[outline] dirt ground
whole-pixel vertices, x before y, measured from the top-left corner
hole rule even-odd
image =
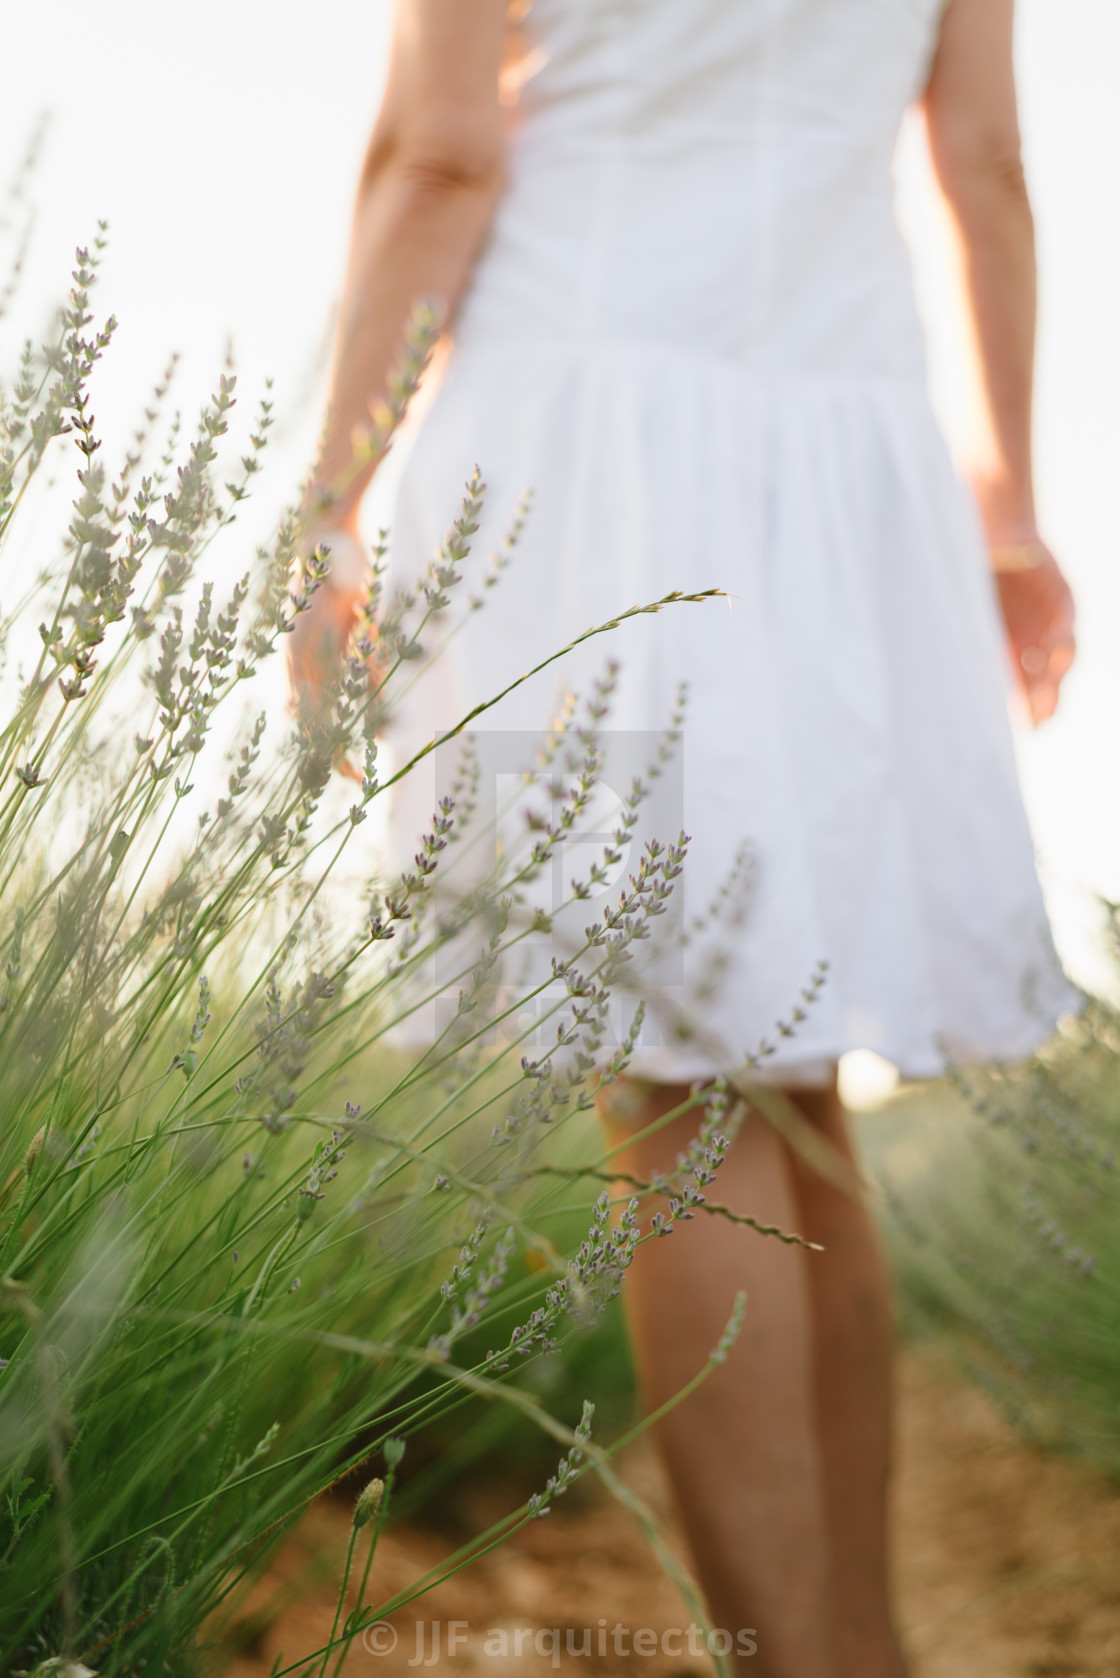
[[[1021,1442],[983,1393],[965,1384],[934,1349],[911,1347],[901,1357],[896,1521],[898,1610],[917,1678],[1120,1678],[1120,1488],[1077,1463],[1040,1454]],[[351,1677],[401,1678],[424,1663],[471,1678],[542,1678],[553,1670],[553,1627],[559,1631],[559,1668],[599,1678],[632,1671],[650,1678],[699,1678],[714,1671],[708,1655],[688,1651],[689,1613],[658,1567],[636,1523],[589,1478],[542,1519],[400,1614],[377,1637],[394,1650],[377,1654],[355,1642],[343,1670]],[[232,1678],[265,1678],[326,1641],[349,1530],[349,1504],[326,1499],[311,1511],[226,1633],[211,1670]],[[414,1522],[385,1535],[375,1566],[373,1600],[386,1600],[448,1554],[463,1538]],[[624,1476],[673,1528],[670,1505],[656,1460],[644,1441],[619,1461]],[[458,1516],[480,1530],[518,1501],[499,1487],[472,1487]],[[656,1653],[615,1652],[614,1625],[655,1633]],[[449,1621],[469,1623],[454,1657],[446,1653]],[[433,1651],[431,1622],[441,1622],[439,1650]],[[684,1638],[670,1636],[663,1652],[662,1633],[685,1627]],[[563,1653],[567,1628],[572,1628],[572,1655]],[[425,1627],[418,1656],[416,1620]]]

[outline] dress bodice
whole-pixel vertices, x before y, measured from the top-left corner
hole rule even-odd
[[[894,218],[892,158],[902,114],[924,84],[937,34],[942,0],[591,0],[535,0],[526,17],[528,55],[513,138],[509,186],[464,306],[463,331],[518,338],[645,340],[749,364],[764,372],[913,377],[922,373],[922,355],[906,258]]]

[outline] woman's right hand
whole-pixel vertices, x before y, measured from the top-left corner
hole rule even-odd
[[[1075,607],[1071,590],[1051,550],[1038,539],[1021,547],[992,550],[999,599],[1015,671],[1035,727],[1053,715],[1057,705],[1061,683],[1073,662],[1075,651],[1074,625]],[[1001,555],[1009,559],[1016,555],[1021,562],[1000,564]]]
[[[289,637],[287,650],[289,686],[293,706],[299,716],[309,716],[320,708],[326,689],[337,687],[361,597],[360,592],[341,591],[324,582],[312,597],[306,610],[297,616]]]
[[[320,546],[327,551],[329,570],[309,600],[306,609],[296,616],[287,647],[289,684],[292,702],[297,714],[307,717],[321,706],[326,689],[336,688],[369,575],[369,558],[359,538],[350,529],[318,527],[304,538],[304,552]]]

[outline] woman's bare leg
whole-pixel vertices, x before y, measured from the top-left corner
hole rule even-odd
[[[902,1678],[907,1669],[891,1619],[888,1575],[887,1500],[891,1437],[892,1332],[889,1282],[878,1240],[866,1207],[790,1154],[789,1159],[800,1219],[799,1232],[824,1246],[824,1254],[805,1256],[813,1319],[816,1414],[826,1503],[840,1670],[847,1678]],[[819,1133],[853,1165],[854,1155],[843,1106],[834,1087],[788,1092]]]
[[[721,1335],[738,1289],[748,1289],[745,1326],[725,1364],[660,1424],[658,1437],[714,1624],[732,1633],[753,1628],[758,1654],[740,1661],[741,1671],[769,1678],[838,1678],[829,1590],[826,1520],[815,1424],[811,1358],[811,1302],[802,1253],[713,1216],[698,1215],[667,1238],[645,1243],[637,1254],[623,1290],[642,1384],[651,1407],[664,1402],[698,1371]],[[791,1178],[780,1142],[769,1126],[748,1119],[718,1175],[718,1198],[786,1228],[797,1224]],[[620,1156],[620,1167],[646,1180],[654,1170],[669,1171],[697,1130],[700,1114],[695,1110]],[[626,1123],[629,1130],[649,1123],[687,1097],[687,1089],[656,1085]]]
[[[695,1373],[720,1335],[737,1289],[749,1292],[745,1326],[727,1362],[661,1424],[659,1439],[714,1622],[732,1632],[753,1627],[759,1652],[741,1670],[777,1678],[900,1678],[905,1670],[890,1623],[886,1596],[883,1497],[888,1449],[889,1317],[882,1263],[863,1207],[804,1171],[769,1125],[751,1114],[718,1175],[718,1198],[768,1221],[830,1243],[830,1254],[812,1255],[702,1213],[667,1239],[643,1245],[624,1289],[641,1378],[651,1406],[665,1401]],[[619,1167],[645,1179],[654,1171],[669,1171],[698,1128],[695,1111],[628,1149]],[[633,1132],[686,1099],[682,1087],[631,1085],[622,1095],[640,1102],[624,1119]],[[839,1146],[844,1118],[834,1092],[797,1092],[800,1107]]]

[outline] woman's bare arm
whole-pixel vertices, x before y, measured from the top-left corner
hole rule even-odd
[[[959,236],[964,277],[974,334],[974,356],[981,410],[971,473],[991,541],[1001,543],[1025,542],[1037,535],[1031,465],[1031,413],[1036,310],[1036,276],[1033,220],[1023,171],[1012,60],[1013,0],[951,0],[944,18],[941,37],[924,103],[934,166]]]
[[[296,621],[289,643],[289,674],[296,701],[313,704],[336,673],[356,615],[364,580],[361,550],[356,540],[359,503],[377,462],[354,471],[353,434],[367,431],[401,349],[408,317],[420,299],[435,300],[445,320],[451,316],[487,231],[503,187],[504,125],[498,80],[505,42],[506,0],[398,0],[386,92],[367,151],[359,186],[332,371],[326,434],[308,500],[312,523],[307,539],[324,539],[331,551],[331,574]]]
[[[505,33],[506,0],[398,0],[389,72],[384,99],[366,155],[358,194],[332,374],[328,429],[316,475],[324,487],[346,475],[354,429],[369,427],[371,409],[383,397],[387,375],[399,354],[409,313],[420,298],[436,299],[448,315],[453,310],[488,228],[503,186],[504,134],[498,87]],[[358,504],[373,466],[348,485],[334,518],[343,528],[353,528]]]
[[[933,164],[957,231],[971,329],[979,414],[968,468],[996,565],[1000,597],[1016,667],[1036,723],[1051,714],[1073,651],[1073,599],[1052,555],[1040,541],[1035,512],[1031,433],[1037,287],[1033,220],[1022,164],[1012,52],[1014,0],[950,0],[924,102]]]

